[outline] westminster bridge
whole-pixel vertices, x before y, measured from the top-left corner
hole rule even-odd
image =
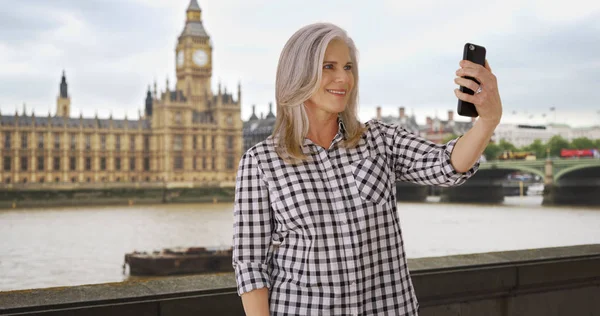
[[[466,202],[501,203],[504,199],[505,192],[504,188],[507,184],[507,176],[516,171],[537,175],[544,180],[543,205],[600,205],[600,159],[585,158],[577,159],[563,159],[555,158],[530,161],[518,160],[502,160],[482,162],[477,173],[462,185],[440,189],[441,200],[447,202]],[[399,182],[397,186],[398,200],[423,200],[429,194],[429,188]],[[531,183],[520,183],[526,188]],[[520,185],[517,181],[507,185]]]

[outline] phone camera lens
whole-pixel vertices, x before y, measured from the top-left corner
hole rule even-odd
[[[469,48],[471,51],[475,50],[475,46],[471,44],[470,46],[469,44]]]

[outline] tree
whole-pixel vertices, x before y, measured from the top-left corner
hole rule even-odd
[[[569,142],[561,136],[559,135],[554,135],[554,136],[550,138],[547,144],[547,146],[550,150],[550,155],[554,157],[559,157],[560,155],[561,149],[569,148]]]
[[[500,147],[502,151],[507,150],[513,151],[517,151],[517,150],[516,146],[515,146],[511,143],[505,140],[506,139],[501,139],[498,145]]]
[[[600,149],[600,139],[596,139],[595,141],[595,145],[594,148],[599,149]]]
[[[459,136],[453,133],[443,138],[442,143],[444,143],[444,144],[452,140],[457,138]]]
[[[571,143],[571,148],[574,149],[588,149],[595,148],[596,142],[586,137],[581,137],[579,138],[573,139]]]
[[[490,142],[486,147],[483,154],[485,154],[484,155],[488,161],[497,159],[498,155],[502,152],[502,149],[496,144],[492,142]]]
[[[546,155],[546,151],[547,145],[542,143],[543,142],[539,139],[535,139],[534,142],[527,146],[523,147],[522,151],[531,151],[535,153],[537,159],[545,158],[547,154]]]

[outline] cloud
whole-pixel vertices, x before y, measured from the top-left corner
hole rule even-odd
[[[201,1],[203,22],[213,41],[213,91],[219,82],[235,91],[240,80],[243,88],[243,119],[249,118],[252,104],[257,104],[257,112],[268,110],[268,103],[274,100],[275,73],[280,52],[287,39],[301,26],[318,21],[328,21],[344,27],[354,39],[360,52],[361,94],[361,119],[372,117],[377,105],[382,105],[385,113],[396,114],[398,105],[413,109],[419,120],[438,113],[445,118],[447,110],[456,109],[454,77],[465,41],[486,45],[491,66],[498,77],[505,113],[528,108],[528,114],[513,118],[505,114],[505,119],[527,119],[533,113],[540,117],[551,106],[579,113],[568,122],[575,125],[597,123],[600,73],[600,42],[596,40],[600,31],[600,3],[570,0],[567,4],[538,1],[515,1],[491,2],[483,6],[477,0],[460,3],[430,0],[417,2],[381,1],[367,3],[356,1],[311,1],[297,2],[271,1]],[[174,51],[178,36],[183,28],[188,0],[54,0],[28,0],[15,2],[0,14],[0,108],[11,112],[25,102],[38,113],[53,111],[62,69],[66,70],[75,114],[107,116],[112,111],[116,117],[135,117],[143,104],[147,87],[156,80],[161,91],[168,76],[173,87],[175,74]]]

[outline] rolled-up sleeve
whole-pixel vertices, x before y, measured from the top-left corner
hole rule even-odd
[[[461,136],[444,144],[437,144],[415,135],[400,127],[382,124],[381,128],[393,157],[392,157],[397,181],[402,181],[415,183],[425,185],[454,186],[462,184],[469,178],[476,173],[479,167],[480,161],[479,158],[474,165],[466,172],[458,172],[451,163],[451,155],[456,143]]]
[[[271,237],[271,217],[267,183],[256,159],[251,153],[247,152],[241,159],[236,180],[234,211],[233,255],[232,260],[236,278],[238,295],[263,287],[270,288],[270,281],[268,270],[270,257],[269,252]]]

